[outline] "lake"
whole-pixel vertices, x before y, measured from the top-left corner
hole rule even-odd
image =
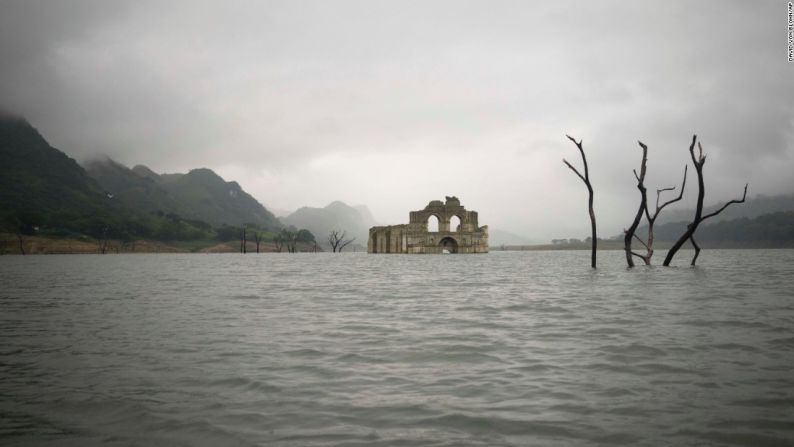
[[[0,256],[0,445],[283,446],[794,445],[794,250],[704,250],[695,269],[688,266],[692,251],[679,252],[678,267],[625,268],[623,252],[600,252],[598,271],[589,269],[589,252],[493,252],[487,255],[247,254]]]

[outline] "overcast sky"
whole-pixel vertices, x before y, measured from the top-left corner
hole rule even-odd
[[[596,212],[602,237],[617,234],[632,221],[638,198],[632,171],[640,162],[638,138],[650,146],[648,189],[680,183],[691,134],[698,133],[709,157],[706,166],[707,203],[739,196],[745,182],[750,182],[750,194],[794,193],[794,63],[787,63],[786,1],[611,2],[407,1],[250,1],[0,1],[0,107],[25,115],[55,147],[80,160],[102,153],[128,165],[144,164],[159,172],[178,172],[205,166],[240,185],[265,205],[283,209],[325,205],[334,200],[368,205],[380,223],[407,223],[408,211],[423,208],[430,200],[456,194],[466,207],[480,211],[481,223],[537,239],[589,235],[585,187],[560,160],[582,163],[575,147],[564,136],[566,132],[584,140],[596,193]],[[694,206],[693,194],[681,206]]]

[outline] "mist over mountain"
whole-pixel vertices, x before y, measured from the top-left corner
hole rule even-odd
[[[319,242],[326,244],[325,239],[330,232],[336,230],[346,231],[346,238],[355,238],[355,244],[363,247],[367,245],[369,234],[369,228],[374,225],[374,219],[366,206],[361,205],[354,207],[339,201],[335,201],[322,208],[304,207],[300,208],[288,216],[281,219],[284,224],[307,229],[313,233]]]
[[[200,220],[215,226],[227,225],[238,226],[249,224],[254,224],[268,230],[277,230],[282,226],[272,213],[241,188],[239,184],[233,181],[227,182],[210,169],[194,169],[185,174],[158,174],[141,164],[131,169],[108,158],[86,162],[86,170],[99,184],[125,205],[141,211],[171,213],[190,219]]]
[[[112,201],[98,184],[79,165],[76,161],[57,149],[52,147],[34,127],[25,118],[4,114],[0,116],[0,213],[5,214],[25,213],[46,214],[54,216],[65,225],[69,224],[75,216],[109,214],[117,211]]]
[[[720,214],[709,220],[710,223],[731,220],[739,218],[752,218],[771,213],[790,211],[794,211],[794,194],[788,194],[784,195],[775,195],[771,196],[759,195],[752,198],[748,197],[745,203],[728,207]],[[660,214],[658,221],[660,223],[690,221],[694,215],[695,209],[679,208],[672,208],[666,209]],[[722,202],[703,207],[703,213],[707,214],[717,210],[724,204]],[[741,191],[737,191],[737,198],[741,198]]]
[[[489,232],[488,242],[491,247],[497,247],[503,245],[530,245],[540,243],[540,241],[534,240],[511,232],[489,227]]]
[[[371,212],[369,208],[365,205],[356,205],[352,207],[359,212],[363,221],[367,227],[377,226],[378,224]]]

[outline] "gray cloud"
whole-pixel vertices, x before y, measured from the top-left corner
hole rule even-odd
[[[598,212],[604,234],[616,234],[632,216],[636,199],[631,171],[639,161],[638,138],[651,146],[649,181],[658,186],[679,183],[691,134],[698,132],[710,157],[707,166],[708,197],[716,201],[736,195],[746,180],[754,192],[769,194],[793,191],[794,65],[785,60],[785,2],[670,2],[652,7],[634,2],[374,2],[77,2],[5,1],[0,8],[0,105],[26,115],[54,144],[79,159],[103,152],[127,164],[143,163],[161,172],[206,166],[236,180],[262,202],[281,208],[324,204],[336,199],[370,205],[379,220],[398,223],[431,199],[454,194],[481,213],[483,222],[541,239],[587,234],[583,187],[559,161],[563,157],[578,161],[575,148],[563,138],[566,131],[584,140],[593,168]]]

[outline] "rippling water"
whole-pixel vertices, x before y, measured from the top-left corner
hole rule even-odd
[[[600,253],[600,270],[590,271],[588,252],[502,252],[472,256],[424,256],[341,254],[0,256],[0,445],[274,445],[278,446],[641,445],[794,445],[794,250],[704,251],[699,267],[624,269],[620,252]]]

